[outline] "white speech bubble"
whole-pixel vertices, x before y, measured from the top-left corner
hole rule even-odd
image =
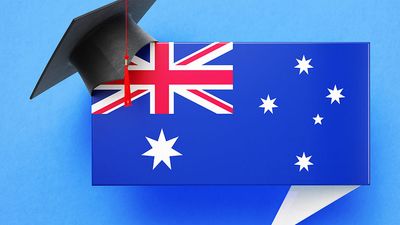
[[[272,224],[273,225],[289,225],[296,224],[302,221],[332,203],[354,190],[360,186],[291,186]]]

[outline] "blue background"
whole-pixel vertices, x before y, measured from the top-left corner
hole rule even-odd
[[[1,65],[0,114],[2,118],[0,128],[0,224],[190,224],[267,224],[271,222],[286,191],[285,187],[91,187],[91,154],[90,97],[78,76],[69,79],[33,101],[28,100],[31,90],[72,18],[104,4],[109,1],[47,0],[37,1],[3,0],[0,9],[0,58]],[[400,218],[400,181],[399,118],[400,78],[398,70],[400,46],[400,28],[400,1],[322,1],[318,0],[300,1],[265,0],[253,1],[223,1],[213,0],[191,1],[166,0],[157,2],[141,23],[145,30],[161,41],[294,41],[362,41],[371,42],[371,181],[372,185],[361,188],[306,220],[303,224],[397,224]]]

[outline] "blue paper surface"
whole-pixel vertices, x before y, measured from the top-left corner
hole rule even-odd
[[[0,113],[4,119],[0,127],[0,179],[0,213],[0,223],[9,225],[32,224],[150,224],[191,224],[195,225],[212,224],[270,224],[286,194],[288,186],[232,186],[136,187],[91,187],[91,136],[90,97],[79,75],[71,77],[33,101],[27,100],[36,82],[60,39],[73,18],[110,2],[109,0],[87,1],[67,0],[22,1],[6,0],[0,16],[2,75],[2,88]],[[400,1],[355,0],[338,2],[334,1],[266,1],[224,0],[182,1],[171,0],[157,2],[139,24],[160,41],[252,41],[327,42],[366,41],[371,42],[371,185],[362,187],[319,212],[300,224],[397,224],[400,218],[399,170],[400,146],[399,89],[398,54],[400,50],[398,25],[400,21],[399,13]]]

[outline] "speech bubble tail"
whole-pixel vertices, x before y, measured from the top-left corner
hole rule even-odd
[[[327,206],[349,193],[360,186],[291,186],[272,224],[273,225],[289,225],[296,224],[302,221]]]

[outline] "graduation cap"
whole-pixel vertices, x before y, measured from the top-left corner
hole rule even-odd
[[[72,21],[53,54],[43,72],[30,97],[32,99],[78,71],[79,72],[90,94],[95,87],[103,83],[124,78],[124,73],[127,73],[127,63],[129,59],[128,55],[132,56],[145,45],[155,40],[140,28],[137,24],[154,2],[156,0],[119,0],[76,18]],[[129,76],[125,76],[125,83],[129,81]],[[125,90],[130,85],[125,85]]]

